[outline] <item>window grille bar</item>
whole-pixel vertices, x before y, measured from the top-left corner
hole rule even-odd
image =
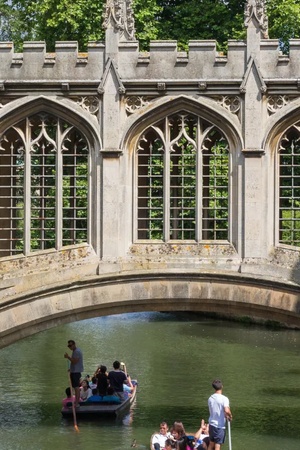
[[[0,166],[2,182],[0,186],[0,217],[1,221],[0,240],[0,257],[32,252],[49,248],[59,249],[62,245],[68,245],[87,241],[88,225],[88,174],[89,157],[88,144],[79,131],[60,119],[44,113],[40,113],[24,119],[5,132],[6,139],[2,143],[4,150],[1,155]],[[63,187],[62,170],[73,174],[69,177],[64,176],[64,182],[69,184],[69,188]],[[66,154],[64,170],[62,158],[56,157],[60,152]],[[60,128],[63,132],[65,141],[61,140]]]
[[[287,137],[284,142],[285,147],[282,147],[279,153],[279,209],[279,243],[294,246],[299,246],[300,238],[300,155],[299,136],[295,136],[295,130],[288,132]]]
[[[199,243],[202,239],[223,240],[228,240],[229,224],[229,155],[227,143],[219,130],[203,122],[195,116],[181,113],[166,118],[147,129],[141,141],[139,142],[137,176],[138,191],[137,216],[138,239],[183,240],[193,240]],[[161,153],[153,151],[154,147],[165,150],[163,163]],[[161,219],[164,229],[158,232],[160,220],[156,223],[157,219]],[[204,139],[210,144],[210,148],[205,147]],[[205,128],[209,129],[209,134],[204,132]],[[162,165],[164,170],[158,170]]]

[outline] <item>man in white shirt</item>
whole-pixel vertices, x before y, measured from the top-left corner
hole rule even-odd
[[[229,399],[222,394],[223,386],[221,380],[217,379],[213,381],[212,385],[216,392],[208,398],[208,405],[210,414],[209,421],[209,434],[210,442],[208,450],[220,450],[225,441],[226,431],[226,420],[231,421],[232,419],[232,414],[229,405]]]
[[[164,421],[160,423],[160,431],[152,436],[152,447],[156,450],[160,450],[164,448],[165,446],[165,442],[167,439],[171,437],[171,435],[168,430],[168,424]]]

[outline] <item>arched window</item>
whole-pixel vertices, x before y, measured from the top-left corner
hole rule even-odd
[[[192,114],[182,111],[157,122],[145,130],[138,143],[137,158],[137,240],[158,240],[162,241],[179,240],[197,241],[208,240],[216,241],[229,239],[228,209],[229,201],[229,165],[230,157],[227,141],[219,129],[206,121]]]
[[[59,249],[63,246],[86,242],[88,238],[88,180],[89,150],[87,141],[80,131],[66,121],[45,113],[39,113],[24,119],[7,130],[1,137],[0,152],[0,217],[1,221],[0,236],[0,256],[10,256],[20,254],[28,254],[37,250],[52,249]]]
[[[279,155],[279,243],[287,245],[300,247],[300,122],[290,128],[280,142]]]

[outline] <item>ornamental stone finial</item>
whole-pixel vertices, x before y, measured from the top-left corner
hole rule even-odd
[[[260,28],[261,32],[262,38],[268,39],[268,18],[266,14],[265,0],[247,0],[245,4],[245,10],[244,14],[245,20],[244,22],[246,29],[251,21],[251,20]]]
[[[134,14],[133,16],[132,0],[106,0],[104,7],[103,18],[103,28],[105,29],[112,28],[120,33],[120,41],[135,41]]]

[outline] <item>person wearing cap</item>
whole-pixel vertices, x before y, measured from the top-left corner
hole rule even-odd
[[[84,370],[83,365],[83,358],[82,351],[76,345],[74,340],[68,340],[68,345],[67,343],[68,348],[73,352],[71,356],[67,353],[64,354],[64,358],[68,359],[70,362],[70,368],[69,368],[72,387],[74,388],[75,394],[75,406],[79,408],[80,396],[80,384],[81,374]]]
[[[209,437],[210,441],[209,445],[208,450],[220,450],[225,441],[226,431],[226,420],[231,421],[232,419],[232,414],[229,405],[229,400],[226,396],[222,394],[223,386],[221,380],[217,379],[213,381],[212,385],[216,392],[210,396],[208,400],[209,414],[210,412],[209,423]]]

